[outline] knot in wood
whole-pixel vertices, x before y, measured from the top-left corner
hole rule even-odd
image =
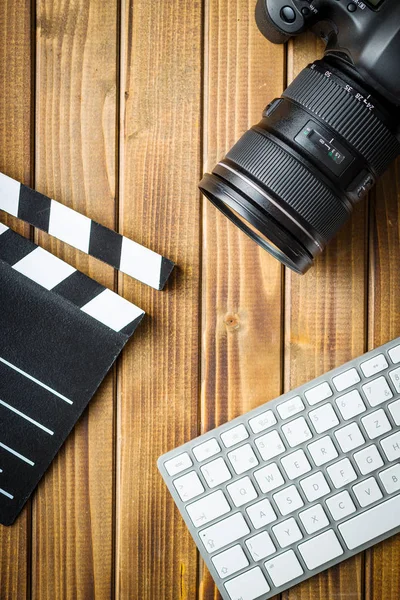
[[[224,322],[226,326],[229,331],[234,331],[240,328],[240,319],[238,314],[228,313],[227,313],[224,319]]]

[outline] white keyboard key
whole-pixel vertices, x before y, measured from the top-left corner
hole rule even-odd
[[[384,411],[381,409],[369,414],[366,417],[362,418],[362,423],[365,429],[367,434],[370,439],[374,439],[390,431],[392,428],[388,419]]]
[[[219,575],[222,579],[228,577],[249,565],[249,562],[240,545],[237,545],[213,557],[212,561]]]
[[[326,468],[329,476],[330,477],[335,488],[338,489],[357,479],[356,473],[348,458],[346,458]]]
[[[352,550],[361,546],[383,535],[400,526],[400,495],[398,495],[372,508],[365,511],[340,525],[339,529],[348,548]]]
[[[277,520],[275,512],[269,500],[268,499],[264,499],[259,502],[251,506],[246,509],[248,515],[255,529],[259,529]]]
[[[277,423],[276,417],[272,411],[267,411],[254,418],[249,421],[249,425],[253,432],[256,434],[267,429],[271,427]]]
[[[302,576],[304,572],[293,550],[290,550],[280,555],[265,563],[266,569],[275,587],[280,587]]]
[[[274,430],[260,437],[255,440],[256,447],[257,447],[263,460],[267,461],[285,452],[285,447],[279,434],[278,431]]]
[[[334,520],[338,521],[346,517],[355,512],[356,512],[356,508],[352,499],[347,491],[344,491],[332,497],[327,499],[326,503],[329,510]]]
[[[383,461],[375,445],[372,445],[354,454],[354,458],[363,476],[383,466]]]
[[[274,494],[273,498],[279,510],[283,516],[285,516],[300,508],[304,505],[303,501],[296,487],[292,485],[275,494]]]
[[[227,467],[223,458],[221,457],[201,467],[201,471],[209,487],[212,488],[216,487],[225,482],[231,479],[231,474]]]
[[[249,477],[245,477],[227,486],[227,490],[235,506],[239,507],[257,498],[257,493]]]
[[[282,430],[285,437],[290,447],[294,447],[303,443],[311,439],[312,435],[310,430],[304,418],[305,417],[300,417],[295,420],[289,423],[282,426]]]
[[[213,438],[197,446],[193,449],[193,453],[198,462],[203,461],[217,454],[221,451],[218,441],[214,438]]]
[[[365,440],[358,425],[356,423],[352,423],[334,432],[335,436],[341,448],[342,452],[346,453],[351,451],[361,446],[365,443]]]
[[[400,367],[389,373],[390,378],[395,388],[397,393],[400,393]]]
[[[400,362],[400,345],[399,345],[388,351],[388,353],[390,358],[393,363],[396,364]]]
[[[325,464],[338,457],[338,453],[330,437],[326,436],[320,439],[313,443],[308,446],[308,449],[316,466],[320,466]]]
[[[381,441],[381,445],[389,461],[400,460],[400,430],[394,434],[388,437]]]
[[[273,543],[269,534],[264,531],[250,538],[245,542],[248,549],[254,561],[261,560],[270,556],[275,553],[276,549]]]
[[[254,600],[258,599],[271,590],[260,568],[256,567],[227,582],[225,586],[231,600]]]
[[[400,425],[400,399],[390,404],[388,408],[393,418],[396,425]]]
[[[279,469],[275,463],[268,465],[254,473],[254,476],[260,488],[263,493],[267,493],[279,487],[284,484],[284,480]]]
[[[219,490],[191,504],[186,507],[188,513],[193,523],[197,528],[231,511],[231,509],[222,491]]]
[[[321,534],[302,544],[300,544],[298,548],[309,570],[315,569],[329,562],[343,554],[343,549],[334,531],[333,530],[329,530]]]
[[[380,473],[379,476],[386,491],[386,492],[390,494],[395,492],[400,491],[400,464],[397,464]]]
[[[241,424],[221,434],[221,438],[224,445],[228,448],[234,445],[243,441],[249,437],[249,435],[244,425]]]
[[[370,377],[388,368],[388,364],[386,358],[382,353],[376,356],[361,364],[361,369],[365,377]]]
[[[308,403],[312,406],[324,400],[325,400],[333,395],[333,393],[327,381],[322,383],[308,390],[304,394],[306,398]]]
[[[370,406],[374,407],[392,398],[393,395],[385,378],[384,377],[380,377],[376,379],[371,381],[367,384],[363,386],[363,391],[367,399]]]
[[[311,466],[303,450],[299,450],[289,455],[282,458],[281,463],[289,479],[291,480],[295,479],[308,472],[311,471]]]
[[[334,427],[340,423],[331,405],[329,404],[325,404],[319,408],[309,413],[309,417],[317,433],[323,433]]]
[[[277,411],[282,419],[286,419],[292,417],[300,412],[305,409],[304,403],[300,397],[297,396],[281,404],[277,407]]]
[[[353,489],[355,495],[361,507],[366,507],[381,499],[383,495],[375,479],[372,477],[354,486]]]
[[[348,420],[366,411],[365,405],[358,390],[354,390],[336,399],[336,404],[344,420]]]
[[[330,493],[330,488],[327,482],[325,477],[322,472],[317,472],[306,478],[301,481],[300,484],[305,494],[308,501],[312,502]]]
[[[338,392],[343,391],[355,385],[361,381],[359,374],[355,368],[352,368],[347,371],[333,378],[333,383]]]
[[[254,452],[252,448],[249,444],[246,444],[229,453],[228,458],[233,467],[236,474],[240,475],[254,467],[258,465],[259,463]]]
[[[302,539],[303,537],[298,525],[294,518],[290,518],[271,528],[279,544],[283,549]]]
[[[299,516],[307,533],[312,534],[317,532],[329,525],[329,521],[323,508],[322,505],[318,504],[310,508],[299,514]]]
[[[191,472],[177,479],[173,482],[176,489],[182,501],[189,501],[194,498],[201,494],[205,491],[203,486],[198,476],[195,472]]]
[[[199,535],[205,547],[210,554],[237,540],[247,535],[250,531],[248,526],[241,513],[237,513],[201,531]]]
[[[169,475],[173,476],[191,467],[193,463],[190,457],[187,453],[184,453],[168,461],[164,465]]]

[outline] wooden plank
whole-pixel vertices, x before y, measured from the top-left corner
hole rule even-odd
[[[31,80],[31,62],[32,50],[30,0],[3,0],[0,11],[0,87],[2,91],[0,95],[0,171],[20,180],[27,184],[31,183],[32,155],[31,149],[32,107]],[[30,502],[15,524],[8,528],[0,526],[0,593],[2,600],[22,600],[28,596],[29,592],[28,580],[29,576],[29,555],[31,539],[30,530]],[[22,233],[29,233],[29,228],[0,212],[0,221],[6,223]]]
[[[372,195],[370,227],[370,272],[369,299],[369,348],[371,349],[400,336],[400,265],[400,161],[398,160],[380,181]],[[398,535],[368,551],[366,555],[366,600],[385,600],[398,597],[400,588],[400,572],[398,566],[400,562],[400,536]]]
[[[116,597],[125,600],[191,600],[196,597],[197,567],[195,547],[156,468],[157,458],[166,451],[195,436],[197,432],[199,379],[199,346],[200,204],[197,186],[200,176],[201,118],[202,2],[187,0],[125,0],[123,4],[122,111],[121,181],[122,185],[121,222],[124,233],[176,261],[178,266],[165,291],[160,293],[124,277],[122,289],[125,296],[135,301],[149,313],[137,336],[124,355],[120,373],[118,408],[117,573]]]
[[[118,2],[97,0],[56,0],[51,3],[39,0],[37,4],[37,74],[36,183],[38,189],[110,227],[115,225],[117,118]],[[114,380],[110,375],[48,472],[40,486],[34,502],[33,523],[33,572],[32,599],[109,599],[112,594],[113,563],[114,433]],[[41,244],[107,286],[113,288],[114,274],[112,269],[41,233],[39,239]]]
[[[203,432],[239,415],[279,395],[282,381],[281,362],[282,269],[279,263],[262,250],[207,201],[204,200],[203,246],[203,338],[201,415]],[[284,46],[272,46],[258,32],[254,17],[254,1],[240,0],[234,3],[224,0],[207,0],[206,30],[206,77],[204,166],[209,172],[246,130],[261,119],[262,110],[267,103],[282,92],[284,81]],[[202,566],[200,589],[200,600],[209,600],[219,597],[212,579],[207,570]]]
[[[328,247],[312,269],[303,278],[287,270],[286,274],[285,345],[285,391],[293,388],[363,353],[365,349],[365,309],[366,283],[365,279],[366,235],[366,202],[358,206],[352,219]],[[362,555],[311,579],[289,592],[283,594],[283,599],[298,600],[347,597],[362,600]],[[314,36],[310,34],[289,44],[289,82],[306,65],[322,55],[323,49]]]

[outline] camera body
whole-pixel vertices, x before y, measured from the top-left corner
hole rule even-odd
[[[381,95],[396,106],[400,105],[400,1],[391,0],[258,0],[256,11],[256,21],[261,32],[270,42],[283,43],[291,37],[310,30],[323,39],[327,45],[325,56],[339,56],[353,66],[367,85],[371,86]]]
[[[257,0],[256,15],[258,27],[270,42],[281,43],[309,29],[326,41],[325,57],[304,68],[278,99],[273,100],[265,109],[261,121],[244,134],[210,174],[205,174],[199,188],[225,215],[268,252],[297,273],[304,274],[351,215],[355,204],[363,199],[390,165],[400,154],[400,0]]]

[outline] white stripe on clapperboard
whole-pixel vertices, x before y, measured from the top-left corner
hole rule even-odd
[[[72,405],[73,403],[72,401],[58,392],[37,379],[27,373],[11,363],[1,357],[0,356],[0,361],[4,364],[35,383],[69,404]]]
[[[13,498],[14,500],[14,496],[8,492],[1,488],[0,489],[0,494],[1,494],[12,500]],[[4,472],[2,471],[4,470],[0,468],[0,473]]]
[[[0,447],[17,457],[19,458],[23,461],[32,466],[36,465],[35,464],[34,462],[27,458],[23,455],[14,450],[8,446],[1,442],[0,443]]]
[[[0,404],[9,410],[20,416],[27,421],[51,435],[54,435],[54,432],[38,422],[19,410],[0,399]]]

